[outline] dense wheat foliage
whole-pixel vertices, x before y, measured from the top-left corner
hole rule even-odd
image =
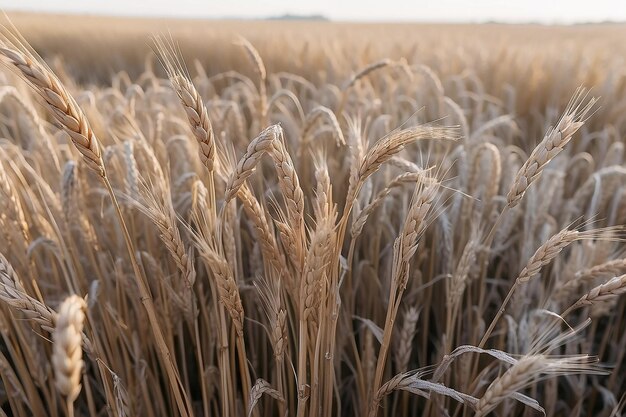
[[[623,225],[626,221],[626,75],[624,27],[366,26],[323,23],[172,22],[171,39],[161,22],[17,16],[15,21],[35,50],[8,25],[0,36],[0,254],[0,415],[15,416],[437,416],[620,416],[626,388],[626,274]]]

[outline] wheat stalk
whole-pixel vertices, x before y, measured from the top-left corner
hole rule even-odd
[[[402,296],[407,285],[409,273],[409,264],[417,249],[418,239],[423,233],[428,223],[428,215],[432,207],[439,188],[438,182],[424,184],[420,182],[416,185],[411,205],[406,216],[402,229],[394,244],[394,256],[392,268],[392,279],[381,347],[377,360],[376,371],[373,384],[373,393],[377,393],[381,385],[394,325]],[[373,395],[370,405],[370,417],[376,414],[380,399],[379,395]]]
[[[136,260],[134,246],[131,239],[112,186],[107,176],[101,150],[101,146],[86,117],[76,102],[53,72],[34,55],[29,50],[26,43],[20,40],[19,36],[4,29],[0,40],[0,54],[16,67],[23,79],[44,99],[44,103],[58,124],[70,137],[76,149],[83,155],[83,159],[90,168],[98,173],[104,184],[115,208],[118,219],[123,230],[124,241],[133,267],[136,282],[140,291],[140,297],[146,309],[153,332],[159,348],[159,352],[167,372],[169,381],[175,396],[178,408],[183,416],[189,416],[191,408],[185,393],[181,388],[180,379],[170,355],[168,347],[159,325],[155,309],[148,289],[146,280]]]

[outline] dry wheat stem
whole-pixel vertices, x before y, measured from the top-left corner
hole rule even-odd
[[[83,155],[83,159],[89,167],[100,175],[113,202],[124,233],[125,240],[143,302],[154,331],[157,342],[160,346],[161,358],[165,365],[181,414],[187,416],[191,409],[179,379],[161,331],[158,325],[158,321],[145,280],[135,258],[135,252],[111,185],[107,177],[101,150],[100,144],[81,109],[56,76],[35,57],[24,48],[20,49],[4,33],[1,40],[0,54],[4,56],[19,70],[21,75],[36,92],[45,100],[45,104],[57,122],[70,137],[77,150]]]
[[[407,285],[410,261],[417,249],[418,239],[423,233],[427,224],[427,218],[436,197],[439,186],[439,182],[425,183],[419,182],[415,188],[411,205],[405,219],[404,224],[399,236],[394,244],[394,260],[392,266],[392,279],[381,347],[377,359],[376,370],[372,387],[372,396],[370,408],[370,417],[377,412],[379,399],[376,394],[381,386],[384,371],[394,325],[402,296]]]
[[[289,24],[246,24],[245,34],[265,49],[264,57],[246,40],[243,53],[228,42],[235,25],[213,22],[200,34],[189,21],[181,31],[174,25],[168,43],[157,39],[155,51],[145,62],[126,25],[107,26],[89,18],[88,26],[111,46],[107,54],[71,47],[71,30],[65,42],[52,42],[50,36],[36,36],[38,51],[60,53],[50,61],[58,77],[12,28],[0,28],[0,58],[11,67],[0,90],[0,267],[1,378],[6,385],[0,415],[68,414],[159,415],[287,416],[376,415],[520,415],[542,410],[547,417],[580,413],[584,407],[607,416],[623,391],[626,338],[623,334],[624,242],[620,225],[626,218],[624,119],[626,85],[619,76],[621,45],[606,49],[581,41],[562,55],[563,42],[550,27],[532,35],[552,40],[533,47],[501,27],[496,38],[480,34],[469,50],[464,28],[447,28],[445,37],[432,28],[416,28],[424,42],[437,38],[436,49],[406,43],[408,27],[385,27],[385,42],[369,42],[379,32],[350,25],[351,35],[328,47],[322,39],[347,30],[336,24],[306,23],[305,31],[322,31],[299,47],[302,34],[289,28],[288,42],[270,40],[269,33]],[[73,332],[73,353],[85,351],[59,389],[51,355],[74,357],[51,333],[62,325],[55,310],[67,294],[86,294],[85,329]],[[562,113],[564,95],[578,84],[593,84],[606,101],[591,121],[593,99],[580,89]],[[611,378],[594,378],[603,371],[578,351],[592,351],[616,365]],[[568,315],[602,317],[599,323],[560,334]],[[413,141],[424,139],[456,139],[455,128],[420,124],[431,119],[444,126],[459,123],[464,140]],[[36,33],[62,21],[45,18],[26,27]],[[122,66],[118,73],[102,76],[106,55]],[[382,58],[389,53],[412,60],[381,60],[360,70],[358,63]],[[190,74],[181,51],[199,54]],[[78,151],[95,175],[80,175]],[[556,79],[550,64],[576,76]],[[507,49],[503,55],[492,38],[506,39]],[[82,383],[79,394],[68,407],[65,399]],[[529,68],[543,68],[539,77],[524,77]],[[85,361],[83,379],[75,379],[80,359]],[[34,99],[43,104],[45,117],[38,117]],[[133,22],[133,37],[148,26]],[[593,35],[602,40],[608,29],[597,27]],[[549,377],[578,373],[583,376],[556,380]],[[417,187],[413,196],[404,192],[407,183]],[[576,394],[570,398],[556,398],[564,390]],[[208,41],[210,48],[198,47],[198,38]],[[468,52],[446,59],[456,49]],[[90,33],[79,36],[89,46]]]

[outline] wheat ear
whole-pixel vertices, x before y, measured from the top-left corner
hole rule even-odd
[[[578,308],[600,302],[610,300],[622,294],[626,293],[626,275],[622,275],[613,278],[605,283],[595,287],[590,291],[584,295],[575,303],[566,310],[562,315],[563,317],[567,315],[572,311]]]
[[[503,374],[492,382],[478,402],[475,409],[475,417],[481,417],[486,415],[495,408],[503,401],[509,398],[513,398],[540,411],[544,411],[536,401],[518,392],[527,387],[540,378],[583,373],[596,374],[603,374],[602,370],[592,366],[596,359],[587,355],[582,355],[559,357],[554,357],[540,354],[524,356]]]
[[[254,64],[254,69],[258,79],[258,110],[261,117],[260,121],[262,126],[266,125],[267,121],[268,104],[267,103],[267,89],[266,85],[267,79],[267,72],[261,56],[254,46],[245,38],[240,38],[239,42],[244,48],[250,61]]]
[[[64,300],[60,306],[54,331],[52,335],[53,344],[52,363],[55,375],[55,384],[60,393],[65,397],[69,416],[73,416],[73,403],[80,393],[81,387],[80,381],[83,366],[82,353],[82,331],[85,318],[86,303],[82,298],[76,295],[72,295]]]
[[[266,380],[261,379],[257,379],[249,394],[249,404],[248,417],[252,416],[253,409],[264,394],[269,396],[279,401],[280,402],[284,402],[284,398],[280,392],[272,387]]]
[[[614,239],[613,233],[621,229],[621,227],[606,227],[608,228],[598,229],[580,232],[575,230],[564,229],[554,235],[538,248],[528,261],[526,265],[520,273],[509,291],[502,304],[480,342],[478,346],[482,348],[495,327],[496,323],[504,312],[507,305],[516,289],[522,284],[529,281],[534,277],[538,275],[542,268],[547,265],[565,248],[577,240],[600,238],[603,234],[608,233],[608,239]]]
[[[416,327],[419,316],[419,311],[416,307],[411,307],[404,313],[404,321],[399,336],[399,340],[395,354],[398,372],[406,372],[407,370],[412,350],[412,343],[416,331]]]
[[[100,145],[83,112],[66,90],[56,76],[33,56],[14,47],[6,36],[2,36],[0,47],[0,53],[13,65],[17,68],[25,81],[44,99],[46,107],[49,109],[55,120],[69,135],[77,150],[82,154],[87,165],[101,176],[106,176]]]
[[[599,278],[611,275],[615,276],[623,272],[626,268],[626,259],[622,258],[619,259],[611,260],[595,266],[578,271],[575,274],[570,280],[564,282],[555,288],[554,292],[551,296],[552,299],[557,300],[562,300],[569,297],[581,284],[595,280]]]
[[[183,63],[172,43],[168,43],[158,36],[155,40],[155,45],[160,59],[165,69],[171,83],[178,96],[187,116],[192,132],[198,143],[199,147],[199,155],[202,163],[209,172],[213,172],[215,160],[215,138],[208,112],[200,95],[193,83],[185,71]]]
[[[593,97],[585,104],[583,104],[587,96],[585,89],[578,89],[574,95],[567,108],[556,127],[550,128],[542,140],[532,152],[528,159],[519,170],[514,180],[507,197],[507,207],[511,208],[516,206],[520,202],[529,186],[539,178],[546,165],[559,154],[584,123],[586,115],[591,111],[597,100]]]
[[[273,141],[273,145],[270,151],[276,170],[279,184],[287,209],[287,227],[281,228],[281,235],[285,237],[287,246],[294,249],[290,253],[291,258],[299,270],[301,268],[305,249],[305,237],[306,239],[304,220],[304,196],[294,164],[286,148],[281,130],[279,137]]]
[[[246,151],[238,163],[234,171],[228,180],[225,193],[225,201],[227,202],[233,199],[244,182],[254,171],[257,165],[264,154],[271,151],[273,143],[279,136],[282,129],[279,125],[272,125],[265,129],[254,139],[249,144]]]

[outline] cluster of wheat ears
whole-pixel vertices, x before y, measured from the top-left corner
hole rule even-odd
[[[108,87],[81,88],[62,72],[56,75],[11,27],[0,35],[0,54],[7,68],[0,92],[0,327],[0,416],[397,416],[484,416],[489,415],[614,416],[620,413],[624,384],[625,324],[626,260],[623,249],[626,196],[622,119],[616,109],[603,109],[585,89],[572,90],[570,102],[532,109],[532,118],[516,118],[514,89],[500,99],[484,93],[479,79],[468,72],[444,80],[424,65],[389,59],[371,63],[336,82],[314,83],[295,73],[267,73],[262,57],[245,38],[236,45],[249,59],[254,77],[237,72],[191,76],[172,41],[157,38],[153,46],[167,77],[148,65],[138,80],[116,75]],[[586,122],[607,111],[616,122],[593,131]]]

